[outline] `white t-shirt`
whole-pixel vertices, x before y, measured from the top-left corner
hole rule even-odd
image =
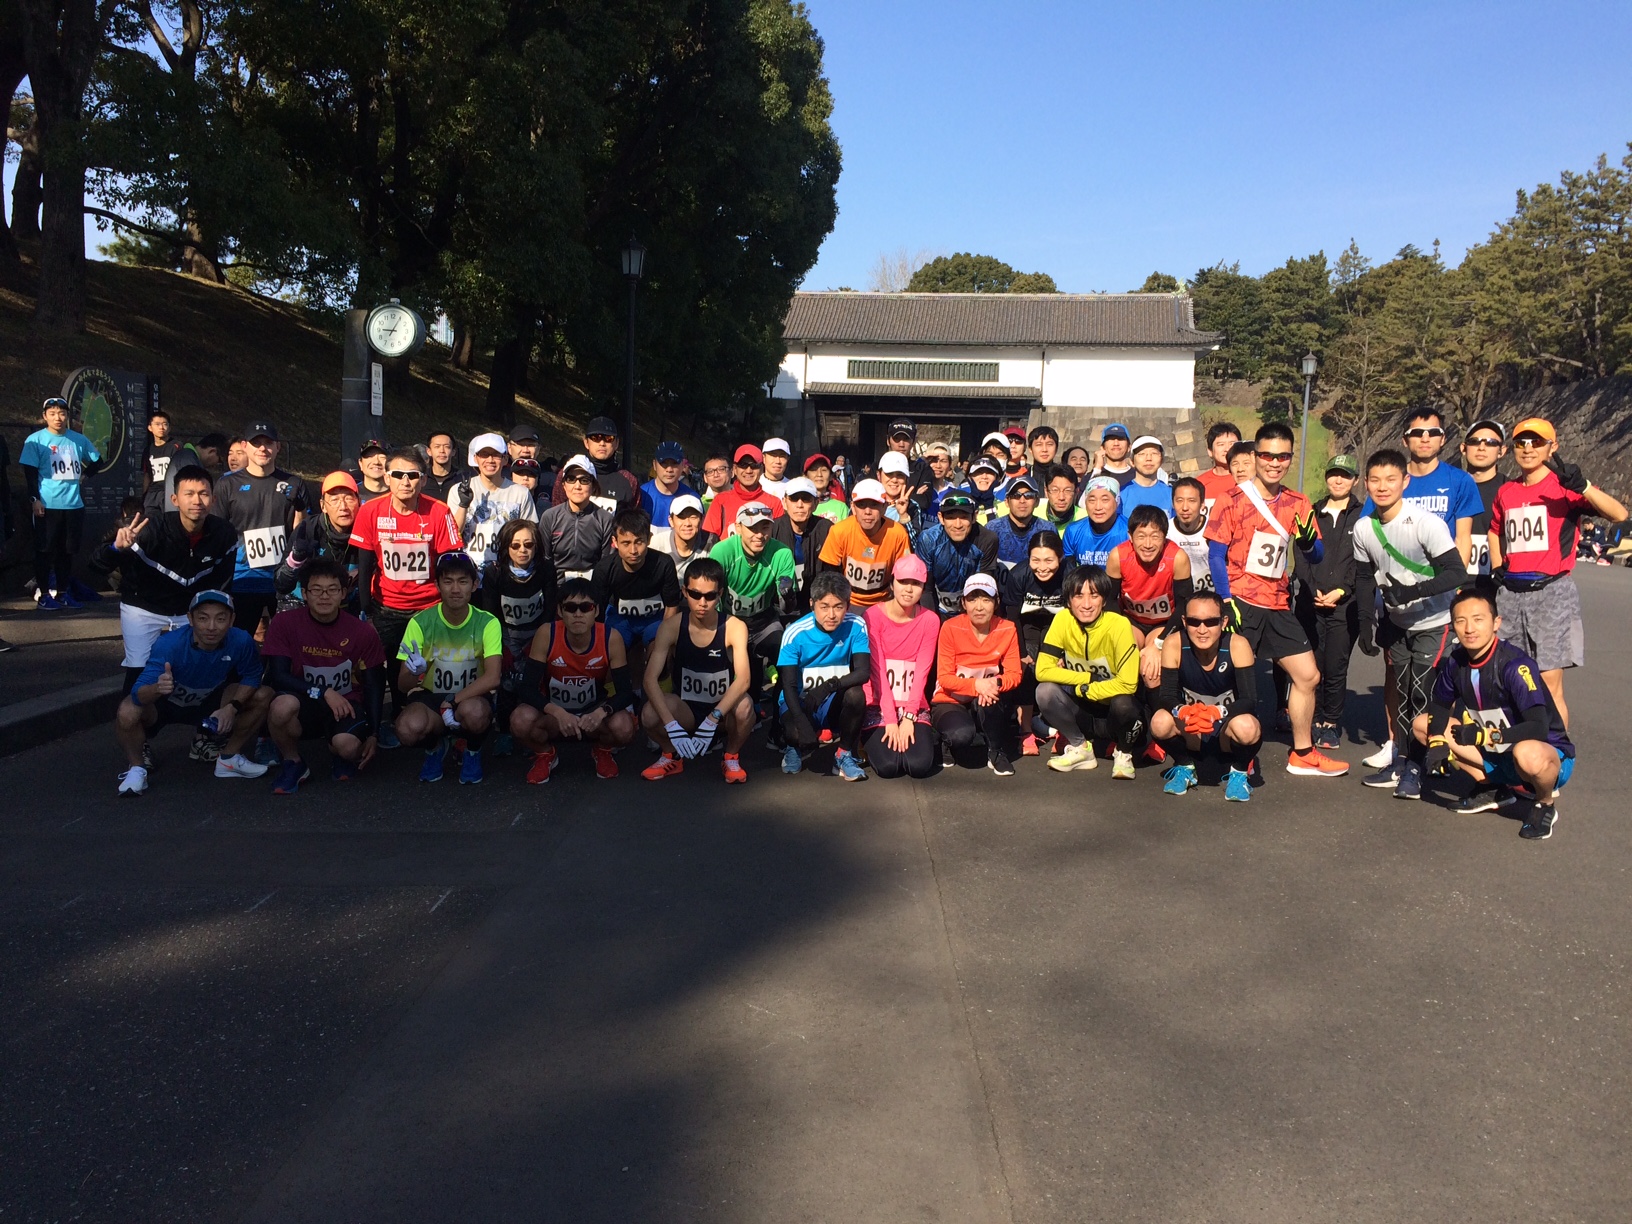
[[[1190,560],[1194,591],[1213,591],[1213,583],[1209,563],[1209,545],[1205,537],[1205,519],[1194,535],[1188,535],[1180,530],[1175,519],[1170,519],[1168,539],[1180,546]]]
[[[479,567],[495,561],[497,535],[506,523],[518,518],[538,522],[538,514],[532,491],[506,478],[497,489],[490,489],[479,475],[470,479],[469,507],[466,511],[461,531],[467,552]],[[458,510],[468,504],[460,482],[450,487],[448,502],[451,509]]]
[[[1404,502],[1392,521],[1381,525],[1383,534],[1396,552],[1413,563],[1426,566],[1433,557],[1455,550],[1455,541],[1445,523],[1435,512]],[[1374,566],[1380,587],[1386,584],[1410,586],[1427,581],[1428,575],[1418,574],[1395,558],[1377,538],[1374,516],[1368,515],[1357,521],[1352,532],[1356,559]],[[1449,623],[1451,605],[1455,597],[1455,590],[1393,606],[1384,605],[1391,620],[1405,630],[1436,628]]]
[[[769,493],[779,499],[784,498],[789,481],[785,479],[781,480],[772,480],[762,476],[760,484]]]

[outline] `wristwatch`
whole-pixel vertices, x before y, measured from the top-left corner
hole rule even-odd
[[[307,693],[308,697],[314,700],[320,700],[324,694],[321,686],[313,685],[308,688]]]

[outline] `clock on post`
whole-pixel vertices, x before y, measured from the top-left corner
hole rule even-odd
[[[387,303],[375,307],[368,314],[365,326],[365,333],[369,344],[375,353],[388,358],[396,358],[411,355],[421,348],[426,338],[426,327],[420,316],[412,309],[393,299]]]

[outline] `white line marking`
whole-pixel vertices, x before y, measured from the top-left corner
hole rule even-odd
[[[67,822],[61,826],[64,829],[76,824],[85,819],[83,815]]]
[[[518,813],[512,822],[511,828],[518,826],[524,818],[525,813]]]
[[[437,901],[431,908],[429,912],[434,913],[451,894],[453,890],[451,889],[444,892]]]
[[[251,913],[257,910],[274,896],[275,896],[278,890],[274,890],[264,896],[244,912]]]
[[[195,826],[197,828],[203,828],[209,825],[213,820],[213,814],[206,817]]]
[[[62,904],[59,908],[64,910],[73,906],[83,899],[85,894],[83,892],[72,899]]]

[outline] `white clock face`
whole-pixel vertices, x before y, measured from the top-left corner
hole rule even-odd
[[[388,305],[377,309],[370,315],[367,326],[368,340],[377,353],[390,357],[400,356],[412,349],[416,336],[416,327],[413,315],[406,307]]]

